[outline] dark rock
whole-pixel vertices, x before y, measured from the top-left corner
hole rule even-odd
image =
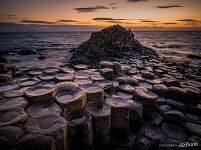
[[[193,54],[188,54],[187,57],[190,58],[197,59],[201,59],[201,56]]]
[[[158,111],[162,114],[171,110],[171,107],[168,105],[162,105],[158,107]]]
[[[159,95],[159,96],[166,97],[168,89],[166,86],[161,84],[162,85],[153,85],[152,92],[153,92]]]
[[[200,98],[200,90],[197,88],[192,88],[194,87],[191,88],[189,87],[184,89],[187,91],[187,104],[194,105],[198,105]]]
[[[142,71],[142,74],[141,74],[143,78],[150,79],[154,79],[154,74],[150,72],[146,71]]]
[[[166,82],[166,86],[171,87],[172,86],[177,87],[181,87],[180,82],[177,80],[169,80]]]
[[[189,130],[192,134],[192,135],[196,135],[200,137],[201,137],[201,125],[200,125],[193,123],[187,122],[185,123],[184,124],[184,125],[188,131]]]
[[[29,55],[36,54],[38,53],[32,50],[21,50],[17,53],[20,55]]]
[[[187,98],[187,94],[186,90],[183,89],[178,87],[169,87],[168,90],[167,96],[168,98],[176,100],[181,102],[186,103]]]
[[[134,34],[129,30],[127,30],[119,25],[116,25],[109,27],[102,30],[98,32],[93,32],[89,40],[83,43],[78,47],[72,50],[73,54],[69,62],[75,64],[81,63],[86,64],[90,64],[94,66],[97,66],[99,61],[106,60],[114,60],[115,58],[130,57],[131,54],[139,54],[157,58],[159,57],[157,53],[152,49],[143,46],[139,41],[134,38]]]
[[[172,108],[180,110],[185,110],[186,108],[185,104],[184,104],[181,102],[174,100],[170,99],[166,99],[167,104],[171,106]]]
[[[166,122],[164,122],[161,126],[161,131],[168,137],[172,139],[181,140],[185,140],[187,136],[185,132],[184,128],[181,127],[181,126],[174,124]]]
[[[169,111],[164,113],[163,115],[165,120],[172,121],[180,123],[183,121],[184,121],[184,114],[182,112],[175,110],[171,110]]]
[[[7,59],[3,57],[0,56],[0,63],[7,63]]]
[[[163,138],[165,138],[165,136],[161,131],[160,129],[152,125],[147,125],[149,126],[145,126],[145,136],[146,136],[151,139],[155,141],[159,141]]]

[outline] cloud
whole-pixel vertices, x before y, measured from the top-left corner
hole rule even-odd
[[[56,22],[61,23],[70,23],[77,22],[79,21],[71,20],[67,20],[61,19]]]
[[[77,24],[91,24],[91,22],[77,22]]]
[[[132,20],[130,19],[125,19],[119,18],[121,19],[108,18],[103,18],[105,17],[101,18],[103,17],[97,17],[99,18],[94,18],[91,20],[102,21],[115,21],[128,20]]]
[[[96,12],[97,10],[106,9],[111,9],[109,7],[103,6],[97,6],[99,5],[92,7],[84,7],[76,8],[72,9],[75,10],[79,13],[93,12]]]
[[[178,24],[174,22],[167,22],[162,24],[169,25]]]
[[[111,6],[117,5],[117,3],[109,3],[110,7]]]
[[[127,0],[127,2],[145,2],[149,0],[147,0]]]
[[[21,23],[25,23],[36,24],[55,24],[55,22],[44,21],[36,20],[21,20]]]
[[[179,8],[184,6],[178,5],[162,5],[158,6],[152,6],[160,9],[164,9],[175,8]]]
[[[196,23],[201,22],[195,19],[180,19],[175,21],[184,22],[192,22]]]
[[[5,17],[16,17],[16,15],[10,14],[3,14],[5,15],[0,15],[0,16]]]
[[[142,21],[139,22],[150,23],[154,23],[159,22],[161,21],[157,21],[148,19],[138,19]]]

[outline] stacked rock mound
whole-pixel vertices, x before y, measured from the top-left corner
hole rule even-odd
[[[69,62],[69,64],[78,64],[80,63],[94,66],[96,65],[97,66],[100,61],[105,60],[112,60],[125,57],[126,56],[135,55],[133,56],[139,55],[139,57],[144,56],[154,57],[156,58],[158,57],[157,53],[153,50],[149,48],[143,46],[139,41],[134,38],[134,35],[129,28],[129,30],[127,30],[119,25],[115,25],[110,27],[109,27],[102,30],[98,32],[93,32],[91,35],[90,39],[79,46],[79,47],[72,49],[73,55]]]
[[[11,67],[7,65],[7,60],[5,58],[1,57],[0,58],[0,84],[2,82],[6,82],[12,80],[12,73],[11,69],[13,69]]]
[[[179,73],[172,67],[156,60],[147,60],[146,64],[135,59],[130,66],[116,62],[101,61],[98,69],[91,69],[84,65],[77,65],[72,69],[66,67],[30,68],[23,69],[24,76],[16,78],[12,81],[6,82],[0,84],[0,149],[31,150],[69,150],[112,149],[159,149],[168,144],[172,144],[176,147],[182,147],[185,142],[193,143],[195,150],[201,141],[201,101],[200,97],[201,83],[197,81],[191,80],[186,81],[184,75]]]

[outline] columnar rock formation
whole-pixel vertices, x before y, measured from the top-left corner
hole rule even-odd
[[[116,25],[109,27],[102,30],[98,32],[93,32],[91,35],[90,39],[79,46],[79,47],[72,49],[73,55],[70,61],[70,64],[77,64],[79,63],[91,65],[98,65],[99,62],[103,60],[108,60],[118,58],[122,58],[126,56],[139,54],[137,55],[143,56],[158,57],[157,53],[153,50],[142,45],[139,41],[134,38],[134,35],[131,30],[127,30],[119,25]]]
[[[201,110],[201,100],[200,96],[201,84],[199,81],[191,80],[185,81],[186,76],[178,72],[168,65],[153,59],[143,63],[138,60],[133,61],[129,66],[115,62],[101,61],[98,69],[91,69],[84,65],[76,65],[73,69],[65,67],[52,68],[40,68],[24,69],[24,77],[18,77],[11,81],[0,84],[0,147],[4,149],[27,150],[60,150],[119,149],[158,149],[159,145],[172,144],[178,147],[182,143],[188,142],[196,145],[200,143],[201,139],[201,120],[200,116]]]

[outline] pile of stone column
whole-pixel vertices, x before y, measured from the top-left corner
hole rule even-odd
[[[10,149],[23,150],[27,149],[36,150],[66,150],[113,149],[157,149],[173,143],[176,148],[182,143],[200,143],[201,139],[200,96],[201,82],[190,80],[186,81],[177,79],[183,77],[173,78],[171,70],[165,64],[161,65],[155,60],[150,60],[146,64],[136,60],[132,65],[128,66],[115,62],[101,61],[98,69],[91,69],[84,65],[77,65],[72,68],[64,67],[52,67],[42,68],[38,67],[32,68],[17,68],[23,72],[23,76],[15,78],[11,81],[0,84],[0,147],[4,149]]]

